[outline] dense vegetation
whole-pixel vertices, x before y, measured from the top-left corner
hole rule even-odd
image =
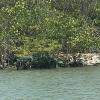
[[[29,55],[33,53],[31,52],[38,51],[46,51],[52,53],[53,51],[53,53],[60,50],[64,52],[70,53],[83,52],[88,52],[93,51],[91,52],[96,52],[100,50],[100,0],[0,0],[0,51],[0,55],[4,54],[6,57],[7,51],[8,51],[12,52],[17,55]]]

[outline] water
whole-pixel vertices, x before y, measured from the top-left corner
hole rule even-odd
[[[0,71],[0,100],[100,100],[100,67],[86,67],[82,68],[82,67],[80,68],[65,68],[57,69],[43,70],[39,70],[15,71],[8,70]]]

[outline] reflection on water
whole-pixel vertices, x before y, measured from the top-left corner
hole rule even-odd
[[[66,68],[58,69],[40,70],[34,70],[28,71],[30,70],[24,71],[0,71],[0,100],[100,100],[100,67],[86,67],[82,68]]]

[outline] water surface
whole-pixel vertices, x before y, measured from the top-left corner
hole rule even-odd
[[[8,70],[0,71],[0,100],[100,100],[100,68],[99,66],[97,67],[89,67],[71,68],[52,69],[46,70],[26,70],[28,71],[23,70],[19,71],[13,70]]]

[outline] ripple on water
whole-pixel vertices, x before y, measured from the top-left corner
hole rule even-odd
[[[41,70],[23,71],[0,71],[0,100],[100,100],[99,96],[100,94],[100,67],[88,67],[82,68],[65,68],[59,69],[45,70]]]

